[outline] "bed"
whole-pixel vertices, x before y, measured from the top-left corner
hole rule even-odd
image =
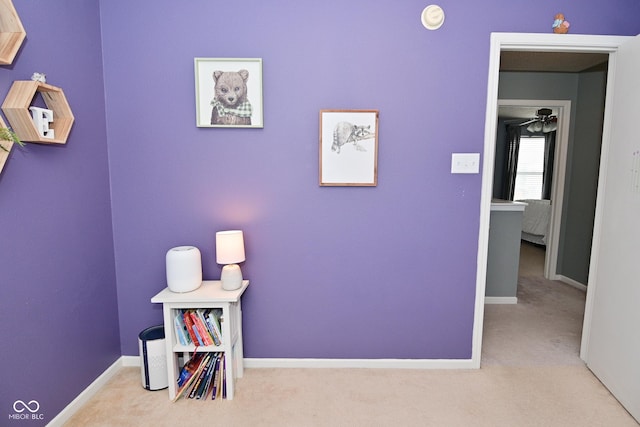
[[[522,229],[522,240],[524,240],[536,244],[546,246],[549,229],[550,217],[550,211],[551,207],[550,200],[544,200],[527,199],[523,200],[517,200],[527,204],[524,211]]]

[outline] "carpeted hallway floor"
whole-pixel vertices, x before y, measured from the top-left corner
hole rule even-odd
[[[224,426],[414,426],[543,427],[588,426],[638,426],[636,422],[590,372],[578,357],[585,293],[567,285],[541,279],[540,248],[523,248],[518,305],[492,305],[486,307],[482,368],[477,370],[303,369],[245,369],[245,376],[237,382],[237,394],[233,401],[212,401],[182,400],[170,403],[166,390],[151,392],[142,389],[139,368],[124,368],[99,393],[64,425],[70,427],[219,425]]]
[[[545,280],[543,276],[545,249],[523,242],[521,250],[517,305],[485,305],[485,319],[483,339],[482,365],[514,366],[559,365],[583,365],[579,355],[586,293],[559,281]]]

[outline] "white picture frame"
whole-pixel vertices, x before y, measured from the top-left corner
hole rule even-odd
[[[263,99],[262,58],[194,58],[195,80],[196,122],[197,127],[255,128],[263,128]],[[215,85],[220,85],[217,93]],[[229,97],[224,96],[229,93]]]

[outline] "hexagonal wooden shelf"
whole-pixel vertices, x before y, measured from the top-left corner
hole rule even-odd
[[[5,163],[10,153],[11,149],[14,144],[14,141],[0,140],[0,173],[1,173]],[[0,127],[6,128],[7,126],[1,116],[0,119]]]
[[[65,144],[74,121],[74,117],[62,89],[37,81],[14,81],[1,107],[13,130],[22,142],[31,142],[47,144]],[[47,138],[40,135],[33,121],[29,109],[37,93],[40,93],[48,109],[53,110],[53,119],[49,127],[54,130],[55,138]]]
[[[24,28],[11,0],[0,0],[0,65],[7,65],[12,63],[14,58],[23,42],[26,36]]]

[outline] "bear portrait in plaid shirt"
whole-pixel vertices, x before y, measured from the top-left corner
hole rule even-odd
[[[246,83],[249,77],[249,72],[243,69],[236,72],[222,71],[213,71],[213,79],[215,83],[214,94],[214,98],[211,102],[212,109],[211,120],[211,125],[251,125],[252,108],[250,103],[247,98],[247,87]]]

